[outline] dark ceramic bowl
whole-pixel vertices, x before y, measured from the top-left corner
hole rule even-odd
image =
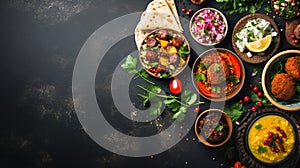
[[[290,118],[282,113],[276,112],[270,112],[266,113],[263,113],[255,117],[250,123],[247,128],[245,136],[245,144],[247,151],[252,158],[258,163],[265,166],[279,166],[284,163],[288,161],[293,155],[298,148],[299,135],[297,133],[297,128]],[[271,152],[271,147],[263,143],[266,139],[267,142],[270,135],[269,136],[269,131],[272,131],[274,133],[273,138],[277,133],[279,136],[283,136],[279,130],[276,130],[276,125],[279,125],[280,129],[285,130],[287,137],[283,139],[283,146],[288,149],[284,149],[283,151],[275,152]],[[265,158],[261,158],[262,155],[269,155],[274,158],[279,160],[274,161],[266,160]],[[293,138],[293,146],[289,147],[285,142],[292,140],[287,138]],[[281,141],[277,142],[274,138],[271,146],[275,144],[278,148]],[[281,122],[276,124],[271,124],[276,121],[274,118],[275,117],[281,120]],[[265,122],[269,122],[271,118],[269,117],[273,117],[274,120],[269,124],[263,124],[265,119]],[[287,156],[277,156],[282,152],[281,154],[285,154]],[[288,126],[281,126],[280,128],[280,123]],[[256,138],[251,140],[248,138],[252,138],[254,137]],[[257,139],[259,144],[255,143]]]

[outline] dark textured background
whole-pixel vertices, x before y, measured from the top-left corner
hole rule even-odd
[[[229,167],[238,159],[236,155],[231,159],[225,158],[223,148],[209,148],[194,140],[195,136],[193,130],[179,143],[169,150],[152,157],[132,158],[116,155],[105,150],[92,141],[83,130],[74,112],[71,89],[72,73],[76,58],[83,44],[92,33],[100,27],[113,19],[130,13],[144,11],[150,0],[58,0],[1,0],[0,5],[0,49],[1,53],[0,70],[1,75],[0,94],[0,167],[130,167],[205,167],[209,168],[222,167]],[[101,82],[102,77],[116,68],[108,63],[115,61],[114,57],[122,58],[129,52],[135,49],[134,36],[122,40],[109,50],[105,57],[107,64],[100,65],[106,67],[107,72],[98,71],[96,81]],[[249,92],[248,86],[250,82],[257,84],[264,64],[254,65],[245,63],[247,76],[243,90],[232,101],[237,101]],[[217,46],[233,50],[231,43],[231,32],[235,24],[245,14],[226,16],[229,23],[229,31],[225,40]],[[104,104],[103,106],[106,116],[111,116],[111,123],[125,132],[127,127],[131,129],[138,129],[139,124],[129,122],[129,126],[118,125],[118,119],[123,117],[113,115],[112,108]],[[183,6],[196,10],[202,7],[220,7],[213,1],[208,1],[201,5],[193,5],[187,0],[176,0],[179,14],[187,18],[180,11]],[[109,88],[105,88],[105,83],[99,83],[95,89],[98,96],[110,95]],[[278,51],[294,48],[286,42],[282,31],[282,42]],[[279,28],[284,30],[284,24],[282,19],[276,18]],[[250,77],[253,68],[258,68],[259,74],[255,77]],[[201,107],[203,111],[210,103],[206,101],[206,105]],[[198,56],[193,53],[191,63]],[[99,90],[107,90],[102,95]],[[160,131],[152,127],[153,132]],[[133,98],[134,103],[140,101]]]

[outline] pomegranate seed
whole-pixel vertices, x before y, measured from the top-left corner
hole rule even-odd
[[[256,112],[257,110],[256,106],[252,106],[251,110],[252,112]]]
[[[263,144],[266,145],[267,145],[267,140],[264,140]]]
[[[254,85],[253,90],[256,94],[259,90],[260,89],[256,86],[255,87]]]
[[[188,12],[191,13],[194,11],[192,9],[188,9]]]
[[[239,100],[239,103],[242,104],[245,102],[243,100]]]
[[[275,148],[273,146],[271,149],[272,152],[275,152]]]
[[[291,38],[294,39],[295,39],[295,34],[291,34]]]
[[[266,140],[270,143],[272,143],[273,142],[272,138],[269,138]]]
[[[269,137],[271,137],[275,134],[273,132],[269,132]]]
[[[249,96],[245,96],[244,99],[245,102],[247,102],[251,99],[250,98]]]
[[[284,132],[282,135],[285,139],[287,136]]]
[[[278,15],[279,13],[279,11],[277,11],[274,13]]]
[[[183,135],[182,131],[181,133],[180,131],[178,134],[179,137],[182,137]]]
[[[180,10],[184,13],[187,11],[185,10],[187,9],[183,8]]]
[[[190,15],[190,12],[188,11],[184,14],[189,15]]]
[[[280,127],[277,126],[276,129],[278,131],[280,131]]]
[[[261,107],[263,105],[262,101],[258,101],[257,104],[257,106]]]
[[[279,151],[279,149],[276,149],[275,152],[278,153]]]
[[[277,138],[276,141],[278,144],[280,141],[280,139]]]
[[[294,44],[298,44],[299,40],[295,39],[294,38],[294,42],[293,40]]]
[[[283,134],[285,133],[284,130],[280,130],[280,133]]]
[[[201,108],[197,107],[195,109],[194,107],[194,112],[197,113],[201,110],[199,109]]]
[[[261,92],[259,92],[257,93],[258,97],[263,97],[263,93]]]
[[[253,89],[253,84],[251,84],[249,85],[250,89]]]

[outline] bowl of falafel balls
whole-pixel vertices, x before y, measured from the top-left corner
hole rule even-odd
[[[268,100],[273,104],[279,108],[289,111],[300,111],[300,50],[287,50],[277,54],[270,59],[267,63],[263,70],[262,75],[262,87],[265,94]]]

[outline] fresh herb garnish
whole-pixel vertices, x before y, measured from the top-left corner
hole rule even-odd
[[[212,92],[214,92],[220,94],[221,92],[221,88],[216,86],[217,87],[212,87]]]
[[[262,125],[260,124],[259,124],[254,127],[258,130],[261,130],[262,129]]]
[[[251,99],[252,101],[257,102],[261,101],[264,106],[272,106],[274,105],[270,102],[269,101],[265,96],[261,97],[258,96],[258,94],[252,91],[251,92]]]
[[[214,71],[216,72],[220,71],[220,65],[219,64],[215,64],[213,67]]]
[[[222,130],[224,127],[221,125],[217,125],[215,128],[215,130],[219,131],[223,131]]]
[[[260,9],[261,9],[262,5],[264,4],[265,0],[252,0],[254,1],[246,0],[241,0],[243,1],[237,0],[216,0],[216,2],[223,3],[221,7],[221,9],[230,10],[226,13],[228,14],[231,15],[229,14],[239,13],[248,12],[253,14],[254,13]]]
[[[268,152],[267,148],[265,147],[259,146],[258,150],[257,148],[258,153],[261,153],[259,154],[263,153]]]
[[[237,121],[242,114],[246,111],[244,106],[242,106],[244,105],[238,102],[236,102],[234,103],[230,106],[229,107],[225,107],[224,110],[230,117],[232,121],[233,122]]]
[[[197,74],[196,77],[196,81],[198,82],[203,81],[204,83],[207,79],[204,74],[200,73],[201,74]]]
[[[124,63],[120,66],[129,73],[132,74],[136,74],[140,77],[147,82],[151,84],[155,84],[154,82],[150,81],[147,79],[148,75],[148,74],[142,67],[139,71],[137,68],[137,62],[138,62],[137,58],[135,58],[130,55],[128,55],[126,59],[125,63]]]
[[[163,98],[164,100],[159,102],[163,102],[171,111],[175,113],[172,118],[181,121],[183,120],[186,112],[189,107],[204,104],[204,102],[198,101],[197,100],[197,94],[193,93],[193,94],[188,90],[184,90],[181,96],[181,97],[176,96],[172,95],[168,95],[160,94],[161,90],[162,89],[158,86],[153,86],[146,88],[140,85],[136,85],[147,93],[143,94],[138,94],[138,96],[142,97],[144,100],[143,104],[145,105],[152,99],[159,98]],[[150,110],[151,114],[151,115],[160,114],[162,104],[156,104],[156,102],[154,106],[152,105]]]
[[[255,68],[254,68],[252,73],[251,76],[256,76],[258,74],[258,70]]]
[[[179,48],[178,53],[178,55],[182,58],[186,57],[185,56],[190,54],[190,51],[187,45],[183,45]]]
[[[236,84],[240,82],[240,80],[236,77],[232,75],[231,76],[230,74],[228,79],[231,83],[232,82]]]

